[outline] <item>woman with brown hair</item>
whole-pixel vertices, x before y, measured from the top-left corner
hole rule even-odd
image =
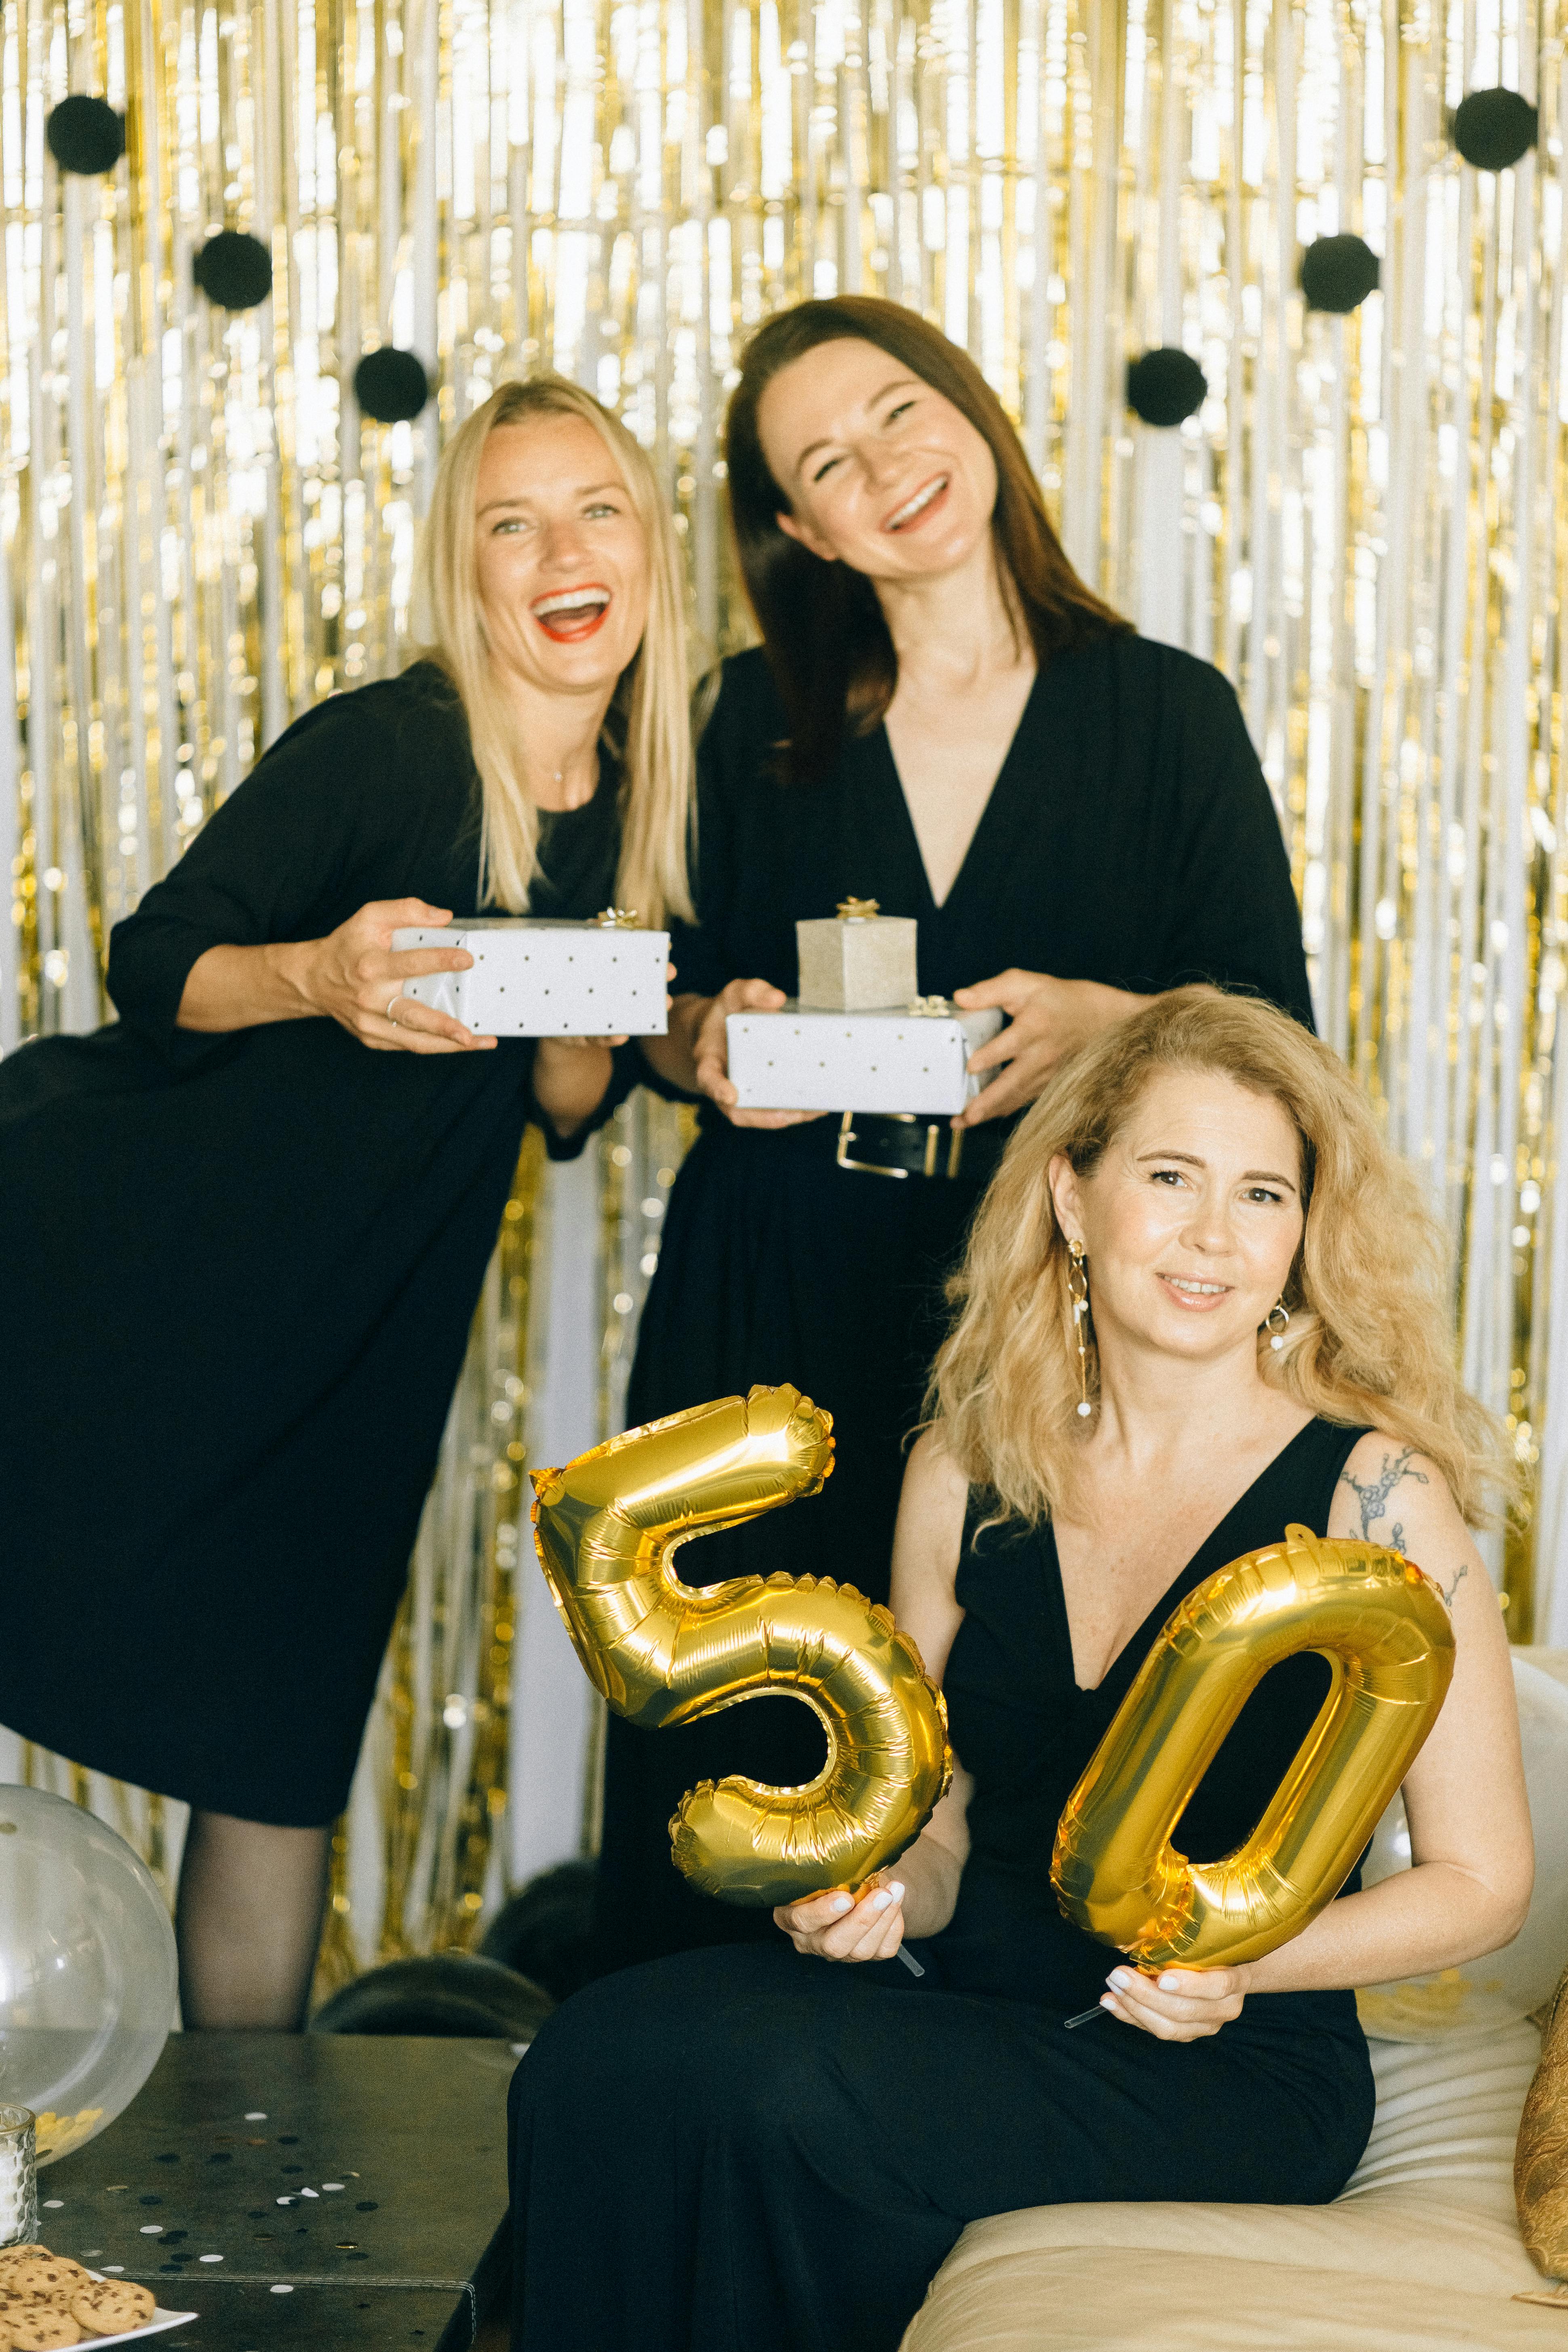
[[[1159,992],[1193,981],[1258,993],[1311,1024],[1300,927],[1279,825],[1232,689],[1208,664],[1138,637],[1071,571],[1014,429],[973,362],[915,313],[885,300],[848,297],[803,304],[765,324],[749,347],[729,414],[726,453],[734,540],[764,645],[730,660],[699,749],[698,928],[677,935],[679,986],[669,1036],[647,1049],[658,1074],[702,1097],[702,1132],[676,1184],[630,1384],[627,1416],[636,1423],[763,1381],[795,1381],[836,1416],[837,1468],[809,1525],[773,1514],[713,1541],[702,1574],[768,1573],[809,1565],[885,1599],[902,1454],[940,1331],[939,1290],[1013,1123],[1061,1056]],[[921,992],[1005,1011],[1008,1025],[972,1063],[992,1079],[933,1153],[925,1125],[857,1115],[842,1160],[838,1120],[737,1108],[725,1064],[725,1016],[795,992],[795,920],[827,916],[850,894],[919,921]],[[735,1770],[776,1782],[811,1778],[821,1738],[804,1710],[752,1704],[654,1740],[617,1719],[610,1725],[599,1894],[605,1964],[757,1934],[756,1917],[693,1894],[668,1864],[667,1821],[684,1789]]]
[[[1270,1007],[1188,988],[1137,1011],[1064,1063],[1017,1129],[977,1217],[898,1516],[891,1602],[948,1703],[954,1780],[920,1838],[858,1895],[830,1888],[773,1914],[775,1947],[685,1953],[590,1985],[546,2022],[512,2084],[513,2351],[893,2352],[930,2280],[970,2221],[1033,2206],[1114,2200],[1313,2204],[1337,2197],[1363,2152],[1373,2115],[1373,2080],[1352,1988],[1463,1964],[1510,1941],[1529,1908],[1532,1853],[1508,1646],[1497,1600],[1468,1530],[1516,1487],[1508,1433],[1458,1387],[1441,1239],[1349,1074],[1329,1049]],[[1439,1585],[1452,1624],[1455,1669],[1439,1715],[1404,1781],[1414,1866],[1363,1892],[1356,1876],[1277,1950],[1238,1965],[1144,1972],[1064,1917],[1048,1876],[1057,1822],[1163,1625],[1210,1576],[1296,1526],[1405,1551]],[[1251,1692],[1171,1835],[1180,1854],[1213,1863],[1244,1844],[1310,1734],[1331,1678],[1327,1659],[1306,1652],[1281,1662]],[[922,1978],[893,1964],[905,1937],[916,1937]]]
[[[441,457],[423,543],[426,646],[401,674],[326,699],[287,730],[112,938],[108,986],[121,1018],[94,1036],[33,1043],[0,1066],[0,1288],[17,1365],[0,1433],[7,1583],[0,1722],[73,1759],[190,1803],[177,1919],[185,2026],[298,2027],[316,1957],[332,1822],[342,1808],[475,1306],[529,1118],[559,1157],[575,1151],[617,1083],[608,1041],[482,1037],[403,993],[405,980],[472,961],[453,950],[395,950],[395,930],[496,908],[575,920],[619,905],[685,914],[689,757],[679,544],[652,467],[626,429],[578,386],[542,378],[502,387],[458,428]]]

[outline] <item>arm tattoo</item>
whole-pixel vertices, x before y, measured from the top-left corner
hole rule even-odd
[[[1468,1564],[1461,1564],[1455,1574],[1451,1582],[1447,1588],[1439,1587],[1446,1604],[1451,1609],[1458,1586],[1468,1575]]]
[[[1411,1446],[1395,1456],[1383,1455],[1383,1468],[1376,1477],[1363,1483],[1346,1467],[1340,1479],[1359,1497],[1363,1539],[1370,1539],[1373,1526],[1384,1517],[1393,1492],[1405,1478],[1423,1485],[1430,1484],[1426,1475],[1408,1467],[1416,1450]],[[1394,1532],[1394,1548],[1403,1549],[1403,1528],[1396,1524]]]

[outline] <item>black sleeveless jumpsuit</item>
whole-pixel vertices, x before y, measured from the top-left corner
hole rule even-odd
[[[798,1956],[786,1942],[682,1954],[599,1980],[562,2006],[520,2063],[510,2092],[515,2352],[892,2352],[932,2276],[969,2221],[1033,2205],[1089,2200],[1326,2202],[1348,2179],[1371,2134],[1374,2087],[1352,1992],[1258,1995],[1214,2038],[1169,2044],[1106,2015],[1070,2033],[1062,2020],[1095,2002],[1118,1956],[1062,1919],[1047,1875],[1060,1810],[1171,1610],[1209,1574],[1301,1522],[1324,1534],[1334,1485],[1360,1433],[1314,1421],[1285,1447],[1182,1571],[1093,1692],[1078,1688],[1052,1530],[967,1529],[956,1592],[965,1612],[944,1678],[954,1748],[973,1778],[971,1853],[951,1926],[915,1949],[928,1969],[918,1982],[895,1961],[859,1967]],[[1243,1842],[1327,1694],[1327,1663],[1309,1654],[1275,1668],[1250,1699],[1184,1814],[1177,1843],[1196,1859],[1214,1859]]]

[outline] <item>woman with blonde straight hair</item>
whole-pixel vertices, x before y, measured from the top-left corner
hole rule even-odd
[[[653,927],[692,914],[687,874],[689,751],[683,579],[672,517],[647,455],[618,420],[579,385],[545,375],[506,384],[463,425],[444,454],[424,531],[422,582],[426,645],[420,656],[445,668],[462,702],[482,794],[480,885],[482,901],[521,911],[538,871],[539,812],[551,804],[531,792],[540,772],[525,730],[520,730],[512,678],[491,647],[495,628],[475,592],[479,488],[490,436],[537,419],[576,418],[599,436],[631,501],[647,551],[647,617],[642,643],[616,681],[603,724],[605,740],[621,770],[622,829],[615,897]]]
[[[0,1440],[12,1579],[0,1667],[0,1722],[65,1755],[191,1804],[177,1916],[185,2026],[299,2027],[319,1940],[331,1822],[342,1811],[467,1336],[528,1120],[554,1156],[570,1156],[638,1072],[622,1040],[487,1038],[403,993],[406,979],[469,963],[456,950],[395,951],[394,932],[500,908],[570,919],[631,906],[650,924],[688,911],[689,751],[679,562],[672,525],[646,457],[616,420],[577,387],[550,378],[504,386],[456,432],[438,467],[423,559],[428,645],[402,674],[330,698],[290,727],[113,937],[108,983],[121,1019],[94,1037],[45,1040],[0,1066],[0,1293],[35,1375],[10,1402]],[[61,1643],[61,1594],[93,1643]]]
[[[867,1886],[828,1888],[774,1912],[775,1944],[691,1952],[602,1979],[562,2005],[518,2069],[512,2089],[513,2352],[575,2343],[614,2352],[895,2352],[931,2279],[970,2221],[1046,2204],[1157,2200],[1305,2205],[1336,2198],[1364,2151],[1374,2085],[1352,1989],[1472,1961],[1518,1933],[1531,1891],[1531,1834],[1503,1620],[1464,1520],[1513,1484],[1504,1434],[1453,1377],[1441,1252],[1415,1191],[1330,1050],[1262,1003],[1187,986],[1141,1010],[1062,1061],[1013,1134],[969,1244],[929,1423],[909,1457],[895,1539],[891,1606],[946,1696],[955,1775],[924,1832]],[[1144,1971],[1066,1919],[1049,1879],[1057,1822],[1163,1625],[1205,1580],[1296,1526],[1398,1549],[1438,1583],[1456,1651],[1447,1696],[1404,1783],[1414,1867],[1363,1891],[1358,1874],[1280,1948],[1240,1965]],[[1312,1732],[1331,1669],[1306,1652],[1267,1673],[1242,1708],[1172,1833],[1182,1855],[1215,1862],[1243,1845]],[[589,2195],[617,2224],[595,2237],[573,2225]],[[626,2084],[637,2085],[637,2133],[625,2129]],[[921,1974],[891,1965],[909,1937]]]

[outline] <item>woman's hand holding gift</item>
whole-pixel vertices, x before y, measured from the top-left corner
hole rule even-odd
[[[433,973],[466,971],[474,960],[465,950],[453,946],[395,951],[391,939],[399,928],[441,928],[452,922],[451,912],[413,898],[368,903],[323,939],[257,945],[221,944],[208,949],[191,966],[179,1005],[178,1027],[196,1033],[225,1034],[285,1020],[328,1016],[373,1050],[431,1054],[493,1048],[497,1039],[475,1034],[456,1019],[402,995],[405,981]]]
[[[966,1067],[973,1075],[1000,1071],[952,1124],[962,1129],[1009,1115],[1035,1100],[1059,1061],[1150,1000],[1131,992],[1092,982],[1062,980],[1047,974],[1011,969],[989,980],[953,992],[952,1003],[964,1012],[999,1007],[1009,1018],[1001,1032],[970,1055]]]
[[[660,1075],[690,1091],[708,1096],[735,1127],[776,1129],[816,1118],[823,1114],[812,1111],[742,1108],[728,1070],[727,1017],[734,1012],[779,1010],[787,1001],[784,992],[761,979],[734,980],[714,997],[683,996],[674,1000],[668,1038],[644,1040],[644,1054]]]
[[[452,913],[411,898],[368,904],[324,939],[276,951],[292,960],[295,981],[311,1011],[330,1016],[372,1049],[430,1054],[492,1047],[496,1038],[477,1035],[457,1020],[402,994],[404,982],[428,974],[468,970],[474,961],[468,951],[454,946],[396,951],[391,944],[395,931],[405,928],[438,928],[451,923]]]

